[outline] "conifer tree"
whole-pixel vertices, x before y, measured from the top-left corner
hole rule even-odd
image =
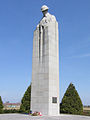
[[[21,101],[20,112],[25,113],[29,113],[30,112],[30,108],[31,96],[31,84],[27,89]]]
[[[3,104],[1,96],[0,97],[0,113],[4,112],[3,111]]]
[[[67,87],[66,93],[65,93],[61,103],[60,106],[60,112],[62,113],[75,114],[82,114],[83,110],[83,105],[81,100],[79,96],[77,91],[76,91],[75,87],[71,82],[68,88]]]

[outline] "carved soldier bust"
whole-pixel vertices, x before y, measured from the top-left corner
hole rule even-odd
[[[41,8],[42,14],[43,12],[43,17],[39,23],[41,25],[47,25],[48,23],[56,21],[56,20],[55,16],[50,14],[49,12],[48,14],[48,10],[49,8],[45,5],[44,4]]]

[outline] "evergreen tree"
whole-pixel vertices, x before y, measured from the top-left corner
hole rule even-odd
[[[81,100],[76,90],[74,85],[71,83],[70,84],[68,88],[67,87],[66,93],[65,93],[61,103],[60,106],[60,112],[62,113],[75,114],[82,114],[83,110],[83,105]]]
[[[4,112],[3,111],[3,103],[0,95],[0,113]]]
[[[20,112],[25,113],[29,113],[30,112],[30,108],[31,96],[31,84],[26,91],[21,101]]]

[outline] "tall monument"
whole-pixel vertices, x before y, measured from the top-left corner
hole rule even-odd
[[[35,32],[34,30],[33,46],[33,50],[32,67],[32,78],[31,95],[31,108],[32,112],[33,112],[37,111],[42,113],[44,115],[58,115],[59,113],[59,48],[58,31],[58,24],[56,20],[55,16],[54,16],[49,13],[48,12],[48,7],[45,5],[43,5],[41,9],[43,16],[41,20],[37,26]]]

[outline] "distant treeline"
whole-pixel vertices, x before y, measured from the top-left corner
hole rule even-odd
[[[90,108],[90,105],[84,105],[84,107],[86,107]]]

